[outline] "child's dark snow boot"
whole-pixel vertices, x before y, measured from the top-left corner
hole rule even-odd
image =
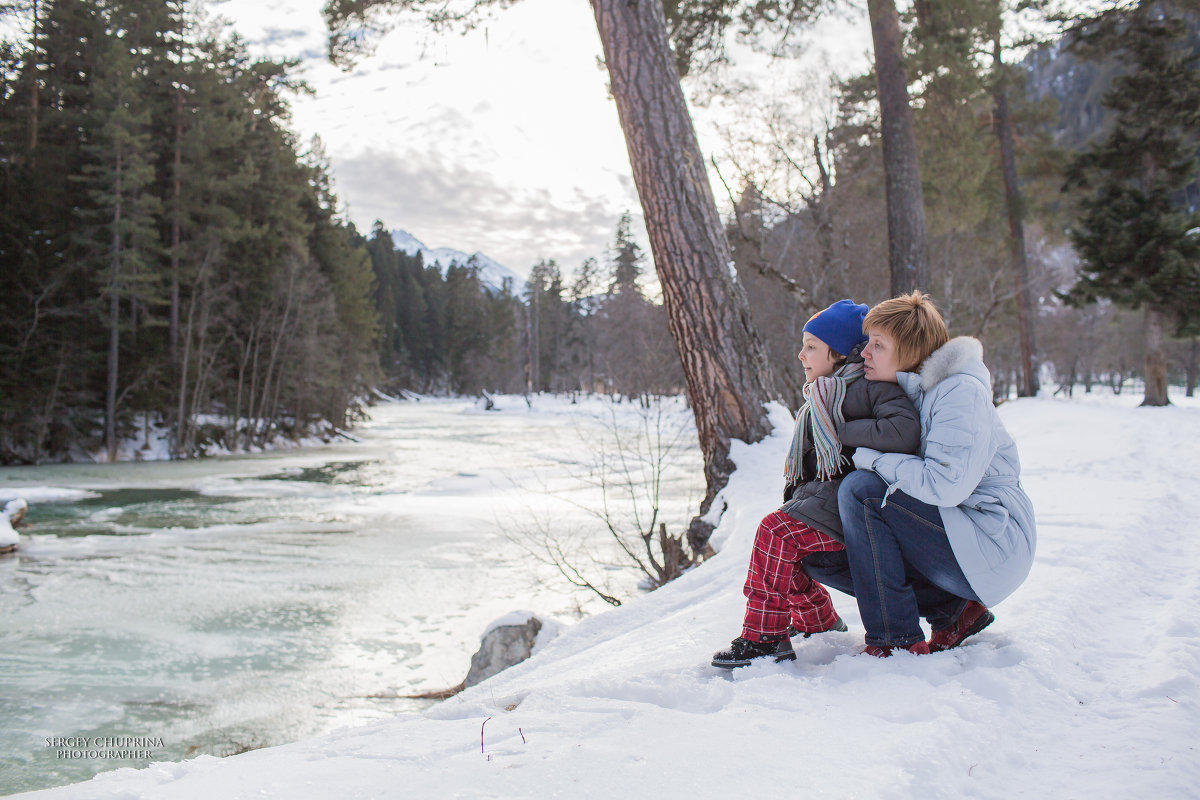
[[[795,653],[788,638],[784,637],[762,642],[755,642],[739,637],[732,641],[730,649],[716,653],[711,662],[713,666],[728,669],[750,665],[756,659],[772,658],[776,662],[796,659]]]

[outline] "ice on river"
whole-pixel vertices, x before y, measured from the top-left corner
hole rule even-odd
[[[18,555],[0,558],[0,766],[0,793],[80,780],[121,763],[58,758],[45,738],[157,735],[165,742],[154,758],[172,760],[288,742],[430,705],[399,696],[452,687],[464,679],[481,634],[496,617],[520,607],[570,622],[604,604],[530,562],[510,537],[524,517],[560,517],[564,526],[587,521],[568,501],[589,503],[591,447],[607,436],[615,418],[632,435],[644,420],[636,405],[540,397],[531,411],[520,397],[503,399],[501,412],[482,412],[470,401],[435,400],[378,406],[352,442],[285,452],[187,462],[66,465],[0,470],[0,493],[34,498]],[[669,401],[663,423],[679,438],[678,462],[663,477],[668,523],[684,524],[701,490],[695,435],[685,403]],[[632,576],[615,575],[630,595],[638,593]]]

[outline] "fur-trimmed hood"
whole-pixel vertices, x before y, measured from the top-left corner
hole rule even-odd
[[[980,379],[990,388],[990,377],[983,363],[983,348],[981,342],[974,337],[960,336],[951,340],[931,354],[924,362],[920,371],[920,388],[926,392],[951,375],[962,373],[970,374]]]

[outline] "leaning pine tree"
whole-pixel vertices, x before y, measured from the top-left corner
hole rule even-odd
[[[1144,1],[1131,9],[1113,10],[1088,21],[1080,27],[1076,48],[1091,59],[1115,54],[1128,70],[1114,79],[1102,102],[1117,114],[1111,131],[1074,158],[1068,173],[1068,186],[1079,192],[1079,215],[1070,237],[1082,261],[1079,279],[1067,294],[1068,301],[1078,305],[1105,299],[1132,309],[1143,308],[1145,348],[1145,406],[1168,405],[1164,329],[1171,324],[1178,336],[1200,329],[1200,216],[1186,208],[1183,190],[1197,176],[1196,154],[1200,129],[1200,56],[1187,40],[1190,25],[1176,4]]]
[[[591,0],[653,255],[672,334],[679,354],[703,452],[707,490],[698,515],[689,526],[688,541],[695,551],[705,546],[713,527],[708,513],[735,466],[729,456],[730,440],[758,441],[770,431],[764,404],[775,394],[764,348],[751,322],[748,303],[732,266],[732,256],[715,203],[670,46],[662,0]],[[334,60],[350,56],[368,31],[367,20],[388,11],[420,13],[434,26],[474,20],[482,9],[512,5],[513,0],[328,0],[323,10],[331,31],[328,48]]]

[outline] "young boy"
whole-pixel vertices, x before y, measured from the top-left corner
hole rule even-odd
[[[804,326],[800,358],[805,371],[804,404],[797,414],[792,443],[785,465],[786,485],[783,506],[763,519],[757,531],[744,590],[747,600],[742,633],[727,650],[714,654],[712,665],[728,669],[747,665],[756,659],[790,660],[796,658],[789,636],[848,629],[833,608],[828,591],[805,574],[799,563],[811,553],[844,550],[836,496],[841,479],[855,468],[851,460],[856,447],[866,447],[883,452],[917,453],[920,442],[920,423],[916,409],[892,376],[891,381],[866,379],[860,352],[868,338],[861,327],[869,307],[844,299],[815,314]]]

